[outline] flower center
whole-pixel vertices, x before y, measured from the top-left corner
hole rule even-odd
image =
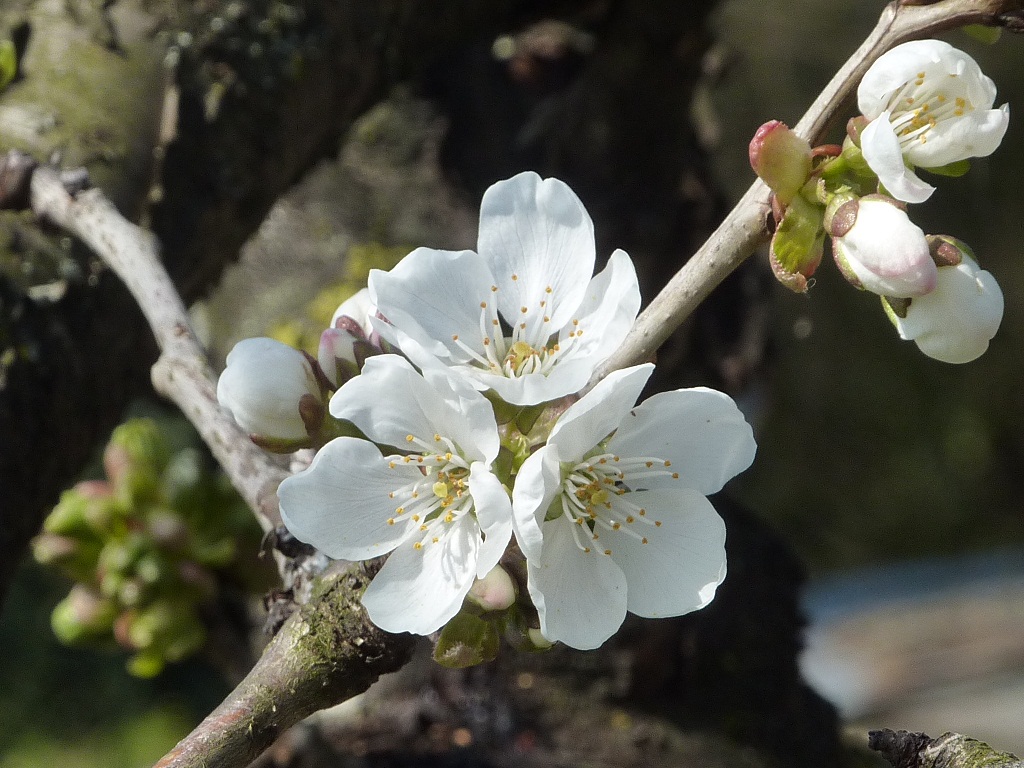
[[[915,141],[923,145],[927,142],[929,132],[942,120],[959,118],[975,109],[974,105],[961,95],[952,95],[942,88],[943,82],[949,83],[948,78],[954,78],[953,85],[959,85],[956,74],[935,77],[919,71],[915,79],[907,83],[889,99],[890,121],[903,147]]]
[[[498,286],[491,286],[491,301],[481,301],[479,323],[483,354],[473,349],[456,335],[451,338],[458,347],[469,355],[476,366],[498,375],[514,378],[534,373],[548,374],[575,344],[583,332],[578,319],[573,319],[567,333],[560,339],[556,329],[551,329],[552,299],[553,288],[548,285],[534,307],[521,306],[515,318],[499,317],[496,301]],[[516,281],[519,277],[512,274],[512,280]]]
[[[418,525],[420,537],[412,546],[418,550],[431,543],[437,543],[444,534],[446,528],[474,510],[468,484],[470,469],[469,463],[461,456],[454,442],[436,433],[431,440],[423,440],[410,434],[405,438],[412,452],[387,456],[389,468],[396,469],[409,465],[417,466],[421,476],[389,493],[389,497],[396,502],[395,514],[387,520],[387,525],[394,525],[406,518]]]
[[[662,525],[661,521],[650,518],[647,510],[629,498],[644,479],[657,476],[678,479],[679,474],[671,469],[671,462],[657,457],[623,458],[608,452],[598,452],[575,464],[567,463],[562,465],[563,478],[561,492],[548,513],[548,519],[564,517],[571,522],[575,543],[582,552],[612,555],[612,550],[600,540],[602,530],[622,532],[645,544],[649,543],[649,533]]]

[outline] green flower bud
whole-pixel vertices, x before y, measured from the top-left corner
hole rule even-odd
[[[51,615],[51,625],[55,634],[61,642],[71,645],[89,642],[104,638],[110,634],[116,615],[116,608],[112,602],[84,585],[76,584],[69,593],[54,609]]]
[[[769,121],[758,129],[749,145],[749,157],[751,165],[756,174],[773,190],[781,203],[788,205],[807,181],[812,169],[812,152],[809,143],[798,136],[784,124],[778,121]]]

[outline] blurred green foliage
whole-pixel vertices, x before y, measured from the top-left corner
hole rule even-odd
[[[55,634],[64,644],[122,648],[131,652],[127,667],[134,676],[151,677],[160,673],[168,662],[178,661],[201,650],[206,639],[202,610],[215,602],[224,578],[256,593],[269,587],[275,575],[268,563],[255,561],[261,534],[246,506],[222,474],[205,467],[205,456],[193,445],[175,450],[160,423],[150,418],[135,418],[116,428],[102,456],[106,479],[83,481],[64,493],[32,545],[37,562],[56,567],[75,582],[67,596],[54,609],[50,620]]]
[[[341,303],[366,286],[370,270],[375,269],[389,270],[412,249],[404,246],[388,246],[375,242],[352,245],[341,262],[344,266],[343,278],[319,292],[306,306],[304,316],[279,320],[268,329],[268,335],[284,343],[316,355],[321,332],[328,327],[335,312]]]

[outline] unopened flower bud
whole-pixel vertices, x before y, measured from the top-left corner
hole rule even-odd
[[[778,121],[769,121],[758,129],[749,145],[749,157],[751,165],[756,174],[771,188],[782,203],[788,205],[808,179],[812,168],[812,153],[809,143],[798,136],[784,124]]]
[[[984,353],[999,327],[1004,309],[1003,295],[994,277],[988,272],[981,269],[966,246],[961,244],[961,259],[958,265],[938,267],[937,286],[929,294],[911,299],[908,305],[899,314],[883,302],[902,339],[914,341],[923,353],[939,361],[956,364],[970,362]]]
[[[469,599],[485,611],[494,611],[505,610],[514,604],[516,599],[516,588],[509,574],[500,566],[495,566],[486,576],[475,581],[468,594]]]
[[[116,614],[116,610],[113,603],[84,585],[76,584],[65,598],[54,609],[51,615],[51,625],[56,636],[65,644],[75,644],[101,638],[110,633]]]
[[[365,352],[357,355],[357,345],[369,346],[361,330],[351,318],[343,317],[338,321],[342,326],[326,329],[321,335],[317,358],[321,367],[333,386],[338,387],[359,373],[361,365],[360,356],[365,360]]]
[[[855,286],[881,295],[903,298],[921,296],[933,290],[936,284],[936,266],[930,254],[928,243],[922,230],[911,222],[905,211],[889,198],[879,195],[871,195],[858,199],[853,199],[830,207],[825,219],[826,229],[832,237],[833,255],[844,276]]]
[[[791,204],[786,210],[773,236],[770,247],[769,259],[774,275],[785,286],[798,293],[805,293],[808,288],[808,281],[819,265],[823,254],[824,232],[822,225],[823,210],[798,196],[792,200]]]
[[[308,432],[300,411],[300,401],[305,394],[323,403],[324,393],[309,358],[300,351],[269,338],[252,338],[238,342],[227,356],[227,365],[218,382],[217,393],[219,403],[231,412],[239,426],[253,435],[283,441],[302,441],[308,438]]]

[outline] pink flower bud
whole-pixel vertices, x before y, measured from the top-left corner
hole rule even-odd
[[[758,129],[749,145],[749,157],[751,165],[756,174],[772,189],[783,204],[788,204],[809,178],[812,166],[812,151],[808,142],[798,136],[784,124],[778,121],[769,121]]]

